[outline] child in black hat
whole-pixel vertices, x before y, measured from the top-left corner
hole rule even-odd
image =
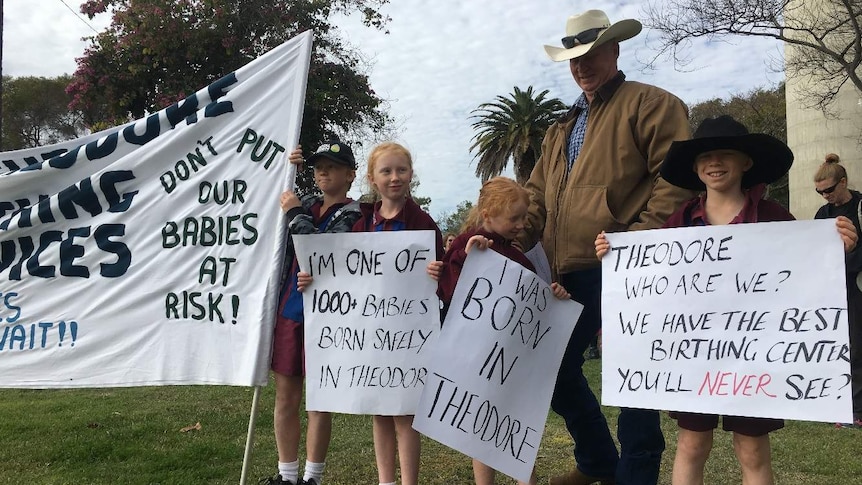
[[[279,304],[274,335],[271,366],[275,379],[276,398],[274,424],[279,459],[278,472],[274,477],[264,479],[262,483],[274,485],[320,485],[331,434],[331,413],[308,411],[306,448],[307,456],[304,475],[299,477],[298,449],[301,434],[299,413],[303,392],[303,381],[305,374],[303,339],[304,330],[302,295],[297,289],[299,267],[296,261],[292,238],[288,238],[287,249],[284,266],[287,271]],[[349,232],[361,215],[359,202],[348,198],[347,194],[355,178],[357,165],[351,148],[333,136],[304,162],[313,167],[315,183],[321,192],[320,196],[310,195],[300,199],[290,190],[281,194],[280,204],[288,219],[289,234],[337,233]],[[303,162],[301,146],[289,154],[289,162],[300,166]]]
[[[767,184],[776,181],[791,168],[793,153],[783,142],[769,135],[749,133],[744,125],[727,115],[702,121],[691,140],[673,142],[660,169],[663,178],[675,186],[706,192],[687,202],[668,219],[663,228],[794,220],[793,216],[779,204],[762,198]],[[769,485],[774,483],[771,459],[769,433],[784,426],[784,420],[733,416],[722,416],[724,430],[733,432],[734,449],[741,466],[744,484]],[[685,412],[671,412],[679,427],[677,448],[672,477],[672,484],[702,484],[705,464],[712,446],[713,431],[717,426],[720,416]],[[857,235],[852,222],[846,218],[837,218],[836,224],[846,251],[851,251],[856,245]],[[610,249],[610,244],[602,232],[595,240],[596,254],[601,259]]]

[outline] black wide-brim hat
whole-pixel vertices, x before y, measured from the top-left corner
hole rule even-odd
[[[767,134],[749,133],[745,126],[727,115],[704,120],[698,127],[692,139],[683,141],[673,141],[660,168],[661,176],[670,183],[676,186],[692,190],[706,190],[705,185],[699,178],[694,169],[695,158],[702,153],[714,150],[731,149],[746,153],[753,161],[752,167],[744,173],[742,180],[742,188],[748,188],[761,183],[767,184],[776,181],[790,170],[794,157],[789,147],[780,140]]]

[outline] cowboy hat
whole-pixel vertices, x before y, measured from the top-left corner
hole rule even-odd
[[[569,17],[566,24],[566,37],[562,38],[563,47],[545,45],[544,48],[548,56],[555,62],[565,61],[583,56],[596,47],[613,40],[620,42],[632,38],[640,33],[642,26],[638,20],[627,19],[611,24],[605,12],[598,10],[589,10],[583,13]]]
[[[692,139],[683,141],[673,141],[660,168],[661,176],[670,183],[676,186],[693,190],[705,190],[705,184],[701,181],[693,168],[697,156],[707,151],[728,149],[737,150],[749,156],[753,162],[751,168],[745,172],[742,178],[742,188],[748,188],[760,183],[772,183],[788,172],[795,156],[785,143],[770,135],[757,133],[750,133],[744,125],[727,115],[717,117],[704,120],[697,128]]]

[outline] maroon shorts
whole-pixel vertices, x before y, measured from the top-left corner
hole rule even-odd
[[[271,365],[272,370],[286,376],[305,376],[303,339],[304,335],[304,325],[279,315],[276,323],[274,332]]]
[[[784,420],[780,419],[760,418],[733,416],[721,416],[723,430],[739,433],[746,436],[756,437],[768,434],[784,427]],[[669,415],[673,418],[677,420],[679,427],[687,430],[699,432],[709,431],[717,428],[720,415],[679,412],[670,412]]]

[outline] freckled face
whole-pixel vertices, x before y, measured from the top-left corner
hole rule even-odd
[[[700,153],[695,160],[694,169],[701,181],[710,189],[723,192],[739,190],[744,173],[750,169],[753,163],[747,155],[740,151],[729,149],[721,149]]]
[[[528,207],[524,202],[519,200],[511,204],[508,208],[493,216],[484,211],[483,214],[483,227],[486,231],[498,234],[508,240],[512,240],[523,230],[526,219],[527,211]]]
[[[386,153],[377,160],[373,171],[369,176],[369,182],[383,198],[391,200],[400,200],[406,197],[409,191],[410,183],[412,179],[413,171],[409,160],[401,154],[395,153]]]

